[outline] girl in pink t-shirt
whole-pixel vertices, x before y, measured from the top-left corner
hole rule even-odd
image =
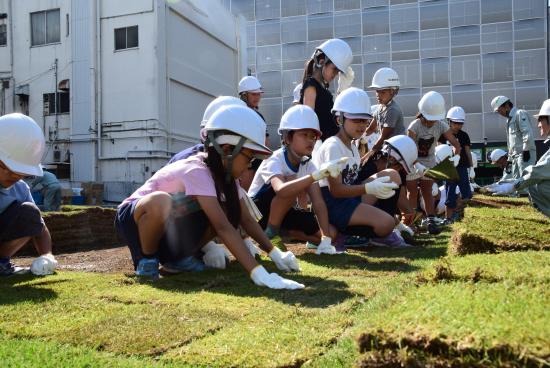
[[[193,256],[202,253],[205,263],[215,267],[220,263],[225,263],[225,249],[209,241],[216,236],[220,238],[257,285],[280,289],[299,289],[305,286],[273,273],[269,274],[255,259],[248,249],[237,230],[239,225],[252,237],[282,271],[299,271],[298,261],[291,252],[284,252],[273,246],[259,225],[249,212],[236,178],[240,176],[253,158],[266,158],[271,152],[263,143],[265,136],[265,124],[255,112],[247,107],[234,105],[222,107],[211,116],[204,129],[207,138],[205,142],[206,151],[162,168],[119,206],[115,223],[121,235],[127,240],[138,276],[159,277],[159,262],[167,272],[198,271],[204,269],[204,264]]]

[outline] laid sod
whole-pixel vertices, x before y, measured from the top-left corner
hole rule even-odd
[[[550,364],[550,292],[550,252],[542,250],[457,256],[446,256],[453,227],[437,236],[420,236],[421,247],[398,249],[371,248],[364,252],[355,251],[339,256],[317,256],[310,253],[300,256],[302,271],[287,276],[307,285],[303,291],[277,291],[254,286],[237,263],[222,272],[210,271],[162,279],[155,283],[139,283],[132,275],[64,272],[48,277],[19,276],[0,279],[0,352],[3,367],[157,367],[253,367],[425,366],[429,364],[443,366],[542,366]],[[470,213],[481,223],[492,221],[495,214],[480,207],[466,210],[466,222]],[[275,271],[273,264],[266,257],[262,261],[270,271]],[[527,205],[521,202],[519,212],[529,211]],[[520,232],[518,241],[527,241]]]
[[[526,198],[508,198],[477,195],[473,202],[474,206],[466,208],[464,220],[454,226],[454,231],[449,252],[451,254],[460,255],[476,253],[493,253],[503,251],[535,249],[533,250],[550,250],[550,220],[530,206]]]

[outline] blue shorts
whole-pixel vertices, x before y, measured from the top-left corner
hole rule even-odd
[[[173,202],[172,212],[166,224],[166,230],[163,236],[160,240],[157,253],[160,263],[175,262],[183,258],[199,253],[200,249],[203,244],[200,242],[210,224],[206,215],[195,200],[182,194],[176,194],[172,196]],[[135,207],[139,200],[135,200],[121,205],[117,210],[117,214],[115,220],[115,226],[120,236],[126,241],[130,251],[135,268],[140,259],[143,257],[140,239],[137,225],[134,220]]]
[[[332,196],[328,187],[322,187],[321,191],[328,210],[329,222],[337,228],[339,232],[345,232],[354,211],[362,203],[361,197],[343,198],[336,198]]]

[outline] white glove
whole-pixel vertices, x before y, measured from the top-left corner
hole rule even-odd
[[[350,65],[346,70],[346,72],[345,76],[343,73],[339,73],[338,83],[337,94],[339,94],[343,91],[351,86],[354,80],[355,76],[353,69],[352,69]]]
[[[253,257],[254,257],[257,255],[261,255],[260,251],[256,245],[254,244],[250,238],[246,238],[245,240],[244,238],[244,242]]]
[[[349,159],[348,157],[342,157],[342,158],[330,161],[322,164],[319,169],[311,174],[312,178],[316,181],[326,178],[329,176],[336,177],[340,174],[343,169],[342,165],[346,163]]]
[[[436,197],[439,192],[439,188],[437,184],[437,183],[434,182],[432,185],[432,196]]]
[[[449,159],[453,164],[456,168],[458,166],[460,159],[460,155],[455,155],[449,158]]]
[[[414,231],[408,226],[401,222],[399,222],[395,228],[396,229],[400,232],[405,232],[409,234],[410,236],[414,236]]]
[[[210,241],[201,249],[204,253],[203,258],[202,258],[205,265],[212,268],[221,269],[226,269],[226,252],[223,246],[212,241]]]
[[[269,274],[263,266],[259,265],[251,271],[250,276],[253,281],[256,285],[263,286],[273,289],[302,289],[306,286],[297,282],[287,279],[283,278],[277,274],[273,273]]]
[[[414,174],[417,174],[424,175],[424,174],[428,169],[427,167],[422,164],[418,162],[416,162],[413,167],[414,167],[415,171]]]
[[[335,247],[331,244],[332,240],[331,238],[327,236],[323,236],[315,252],[317,255],[326,254],[332,255],[336,254],[340,254],[342,252],[337,252]]]
[[[383,176],[385,177],[380,177],[373,180],[365,184],[365,190],[366,194],[374,195],[378,198],[382,199],[386,199],[392,197],[395,193],[395,189],[400,188],[396,183],[392,182],[389,176]]]
[[[475,175],[475,171],[473,167],[470,167],[469,170],[469,178],[473,180],[474,178],[475,180],[476,173]]]
[[[35,275],[43,276],[44,275],[49,275],[53,274],[58,264],[57,260],[54,257],[51,253],[47,253],[38,257],[32,262],[30,270]]]
[[[493,192],[493,195],[500,195],[507,194],[511,193],[515,191],[515,183],[505,183],[501,184],[497,184],[496,186],[490,188],[486,188],[489,190],[487,191]]]
[[[297,260],[293,253],[289,251],[283,252],[277,247],[273,247],[272,251],[269,254],[269,256],[273,261],[277,267],[279,269],[286,272],[291,271],[301,271]]]

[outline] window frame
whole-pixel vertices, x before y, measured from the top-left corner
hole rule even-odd
[[[139,49],[139,27],[136,23],[136,25],[122,27],[116,28],[113,29],[114,45],[114,52],[118,52],[128,50],[132,50]],[[136,39],[137,41],[136,46],[128,47],[128,30],[132,28],[136,28],[137,35]],[[124,30],[125,32],[125,47],[121,48],[117,48],[117,39],[116,35],[118,30]]]
[[[54,8],[50,9],[34,12],[29,13],[30,25],[30,43],[31,43],[30,47],[36,47],[52,45],[61,43],[61,15],[60,8]],[[35,43],[33,31],[33,23],[32,19],[34,14],[41,14],[41,12],[44,16],[44,43]],[[58,14],[57,20],[58,24],[58,29],[59,31],[57,35],[57,40],[48,43],[48,13],[52,12],[57,12]]]
[[[43,95],[43,116],[49,116],[63,114],[70,114],[70,92],[61,92],[57,91],[59,92],[45,93]],[[46,111],[45,102],[46,104],[46,97],[47,95],[48,106],[47,113]],[[52,105],[51,103],[52,97],[54,101],[53,106],[53,112],[52,109]],[[62,111],[62,106],[67,108]]]

